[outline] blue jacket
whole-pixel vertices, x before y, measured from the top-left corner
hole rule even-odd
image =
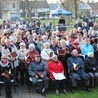
[[[81,49],[81,53],[86,56],[88,52],[93,52],[94,54],[94,50],[92,46],[93,45],[88,44],[87,45],[83,45]]]
[[[42,72],[45,77],[46,75],[46,70],[44,64],[42,62],[36,63],[34,60],[32,63],[31,61],[28,71],[30,76],[31,75],[33,78],[36,74],[37,75],[38,72]]]
[[[83,77],[87,79],[88,79],[88,75],[85,74],[84,69],[84,61],[79,57],[75,57],[73,56],[69,58],[68,57],[67,64],[71,74],[74,73],[75,73],[79,74],[82,79]],[[81,67],[77,70],[74,70],[73,63],[77,64]]]
[[[73,63],[76,64],[80,65],[82,67],[78,70],[82,70],[80,69],[84,70],[84,62],[81,58],[72,56],[69,58],[68,58],[67,62],[68,68],[69,68],[71,72],[75,71],[73,65]]]

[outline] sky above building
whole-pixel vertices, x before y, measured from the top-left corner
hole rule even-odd
[[[47,0],[48,3],[53,3],[60,2],[60,0]],[[88,0],[91,2],[94,1],[94,2],[98,2],[98,0]],[[85,2],[89,1],[87,0],[80,0]]]

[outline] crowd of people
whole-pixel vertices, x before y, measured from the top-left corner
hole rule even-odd
[[[41,94],[46,97],[47,95],[46,91],[48,90],[50,81],[52,80],[54,81],[55,89],[55,93],[60,96],[61,83],[62,85],[63,93],[67,95],[67,88],[71,85],[71,92],[74,92],[77,84],[77,80],[81,80],[85,81],[85,87],[86,91],[91,91],[91,88],[94,88],[98,86],[98,22],[93,22],[90,18],[87,22],[87,20],[83,20],[82,22],[76,21],[76,23],[73,28],[69,32],[65,31],[54,31],[50,22],[47,26],[45,23],[38,24],[40,23],[35,24],[33,23],[25,22],[25,25],[23,24],[19,21],[15,23],[9,23],[9,21],[4,21],[0,26],[0,77],[0,81],[4,81],[5,85],[6,98],[12,98],[11,87],[11,80],[14,76],[15,81],[21,83],[19,84],[24,85],[28,84],[29,78],[30,76],[32,79],[32,81],[34,85],[36,93],[39,93],[38,79],[42,79],[43,83],[43,88],[42,86]],[[58,79],[54,76],[59,74],[60,72],[63,78]],[[9,77],[5,77],[5,73],[6,71],[10,72],[10,73]],[[70,79],[71,83],[70,85],[69,82]]]

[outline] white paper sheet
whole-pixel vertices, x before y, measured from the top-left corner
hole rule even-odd
[[[63,73],[53,73],[53,75],[56,81],[57,80],[61,80],[66,79],[66,78]]]
[[[74,70],[78,64],[73,63],[73,64]]]

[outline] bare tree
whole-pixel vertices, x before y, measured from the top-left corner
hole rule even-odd
[[[25,0],[26,8],[29,19],[31,22],[32,17],[31,12],[32,8],[34,11],[34,13],[37,13],[37,8],[36,10],[35,5],[37,1],[38,0],[34,0],[32,4],[32,1],[26,0]]]
[[[36,6],[37,0],[34,0],[33,3],[32,5],[31,3],[31,7],[34,11],[34,14],[37,14],[37,10]]]
[[[2,0],[0,0],[0,18],[2,18]]]
[[[61,6],[65,9],[69,11],[72,11],[72,4],[71,0],[60,0],[61,4]],[[65,16],[66,24],[67,26],[69,23],[69,17],[67,16]]]
[[[60,0],[62,7],[69,11],[73,10],[72,9],[73,4],[72,1],[74,0]]]

